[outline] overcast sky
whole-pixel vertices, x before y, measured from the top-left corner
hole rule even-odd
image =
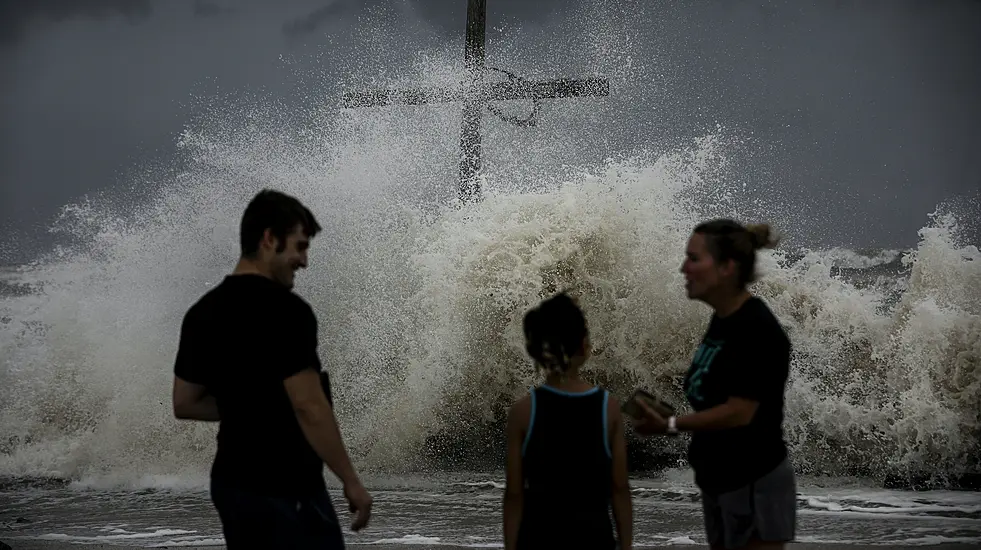
[[[623,151],[648,138],[684,140],[719,122],[780,144],[755,170],[786,182],[792,199],[825,208],[830,220],[812,230],[815,241],[863,246],[909,246],[935,205],[952,197],[978,196],[981,174],[981,1],[832,0],[655,2],[635,0],[488,0],[488,57],[499,62],[505,53],[527,47],[518,66],[536,67],[537,76],[558,77],[566,70],[585,71],[579,52],[590,40],[577,31],[589,25],[589,13],[604,14],[606,37],[622,49],[622,62],[643,66],[643,82],[631,82],[632,93],[619,96],[621,118],[599,129]],[[10,238],[0,241],[8,250],[39,246],[57,209],[87,193],[130,186],[126,172],[145,159],[168,159],[189,115],[187,104],[191,93],[258,89],[298,105],[311,100],[311,79],[297,76],[311,70],[322,76],[313,95],[326,101],[339,93],[332,81],[405,68],[419,52],[461,47],[467,3],[455,0],[0,0],[0,226]],[[375,34],[375,48],[357,49],[358,37]]]

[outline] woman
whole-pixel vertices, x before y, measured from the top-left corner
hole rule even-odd
[[[756,250],[776,246],[767,225],[744,226],[731,220],[714,220],[697,226],[690,238],[683,267],[688,297],[709,304],[715,312],[684,380],[685,395],[695,413],[666,419],[644,403],[637,401],[644,414],[634,428],[641,435],[692,432],[688,458],[702,495],[706,535],[712,549],[780,549],[796,535],[796,481],[782,432],[785,387],[789,371],[791,347],[788,337],[766,304],[748,291],[747,286],[755,280]]]
[[[570,297],[563,293],[543,302],[526,314],[523,325],[527,351],[538,367],[546,370],[546,382],[534,388],[510,409],[507,424],[507,472],[503,513],[505,546],[506,550],[556,548],[611,549],[617,547],[609,511],[612,505],[620,549],[632,548],[632,507],[627,477],[626,448],[622,418],[616,401],[606,390],[588,383],[580,375],[580,369],[590,355],[589,335],[583,313]]]

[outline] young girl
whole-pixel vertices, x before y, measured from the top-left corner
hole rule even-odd
[[[505,549],[512,550],[531,548],[613,548],[628,549],[632,548],[632,506],[628,483],[624,429],[617,401],[606,390],[588,383],[580,377],[580,369],[588,358],[591,350],[586,320],[576,303],[564,292],[543,302],[526,314],[523,325],[527,351],[538,367],[546,371],[546,382],[534,388],[510,408],[507,426],[508,449],[506,487],[503,509]],[[610,514],[611,505],[617,532],[616,541]]]

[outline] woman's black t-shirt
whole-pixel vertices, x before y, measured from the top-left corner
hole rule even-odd
[[[791,344],[785,332],[766,304],[757,297],[752,297],[734,313],[724,318],[713,316],[708,329],[696,353],[683,385],[688,401],[697,412],[725,403],[731,397],[740,397],[757,401],[759,405],[750,425],[734,428],[693,432],[689,448],[688,459],[695,472],[695,481],[703,491],[717,494],[742,487],[772,470],[786,458],[787,452],[782,429],[784,410],[784,394],[790,366]]]

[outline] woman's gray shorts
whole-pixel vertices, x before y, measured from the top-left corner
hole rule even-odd
[[[715,548],[737,549],[744,546],[753,539],[769,542],[789,542],[794,539],[796,530],[796,479],[789,457],[770,472],[748,485],[732,491],[715,495],[703,493],[702,498],[706,534],[709,545]]]

